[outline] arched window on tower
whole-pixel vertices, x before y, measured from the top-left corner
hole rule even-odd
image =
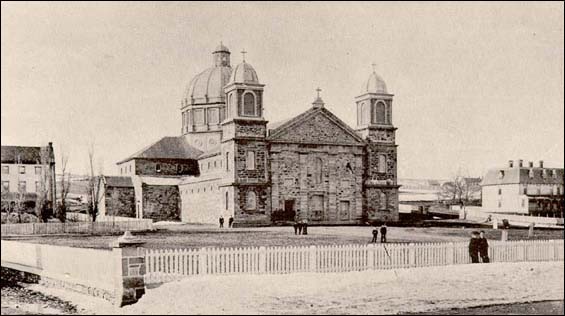
[[[256,193],[253,191],[249,191],[247,192],[246,201],[246,210],[256,210],[257,203],[256,198]]]
[[[378,156],[378,172],[381,173],[386,173],[387,167],[386,156],[382,154]]]
[[[249,151],[247,152],[246,161],[246,169],[249,170],[254,170],[255,168],[255,152],[253,151]]]
[[[250,92],[246,92],[243,96],[243,115],[246,116],[256,116],[256,102],[254,94]]]
[[[382,102],[377,102],[376,105],[376,123],[379,124],[385,124],[385,117],[386,113],[385,108],[385,104]]]
[[[361,105],[361,115],[360,120],[362,125],[367,124],[368,122],[368,108],[366,103],[364,101]]]

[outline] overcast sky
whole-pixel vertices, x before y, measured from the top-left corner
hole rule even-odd
[[[164,136],[179,135],[181,127],[180,100],[191,78],[212,64],[211,52],[221,40],[232,51],[232,66],[241,61],[240,50],[247,50],[246,61],[253,64],[264,87],[265,117],[272,122],[298,115],[310,107],[319,85],[327,108],[352,126],[356,120],[354,98],[370,74],[372,62],[393,95],[393,123],[397,127],[398,175],[405,178],[448,178],[460,169],[472,176],[480,176],[489,168],[506,164],[509,159],[544,160],[547,166],[564,167],[564,12],[562,3],[446,4],[376,3],[11,3],[1,2],[1,145],[40,145],[52,140],[58,155],[61,147],[70,152],[70,169],[75,173],[86,172],[88,143],[94,142],[105,174],[116,174],[116,162]]]

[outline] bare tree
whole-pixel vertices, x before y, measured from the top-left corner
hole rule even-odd
[[[48,187],[50,179],[50,171],[48,165],[50,154],[48,148],[40,148],[40,161],[42,165],[39,180],[36,184],[36,214],[39,219],[43,222],[47,222],[48,218],[52,215],[51,212],[53,208],[53,204],[49,204],[49,189]]]
[[[64,152],[61,147],[60,151],[61,155],[61,167],[60,190],[60,196],[61,200],[59,204],[58,204],[56,216],[61,222],[66,222],[67,206],[66,201],[68,194],[70,190],[71,182],[71,175],[66,171],[69,157],[69,153]]]
[[[453,176],[452,180],[445,183],[441,185],[441,189],[438,194],[438,198],[444,201],[448,201],[454,204],[464,205],[468,205],[475,197],[481,191],[480,182],[480,178],[475,178],[462,176],[459,171],[455,176]]]
[[[101,178],[100,171],[98,175],[95,175],[94,170],[94,161],[95,159],[94,146],[95,145],[91,144],[88,152],[90,173],[88,177],[88,212],[91,218],[94,223],[98,214],[99,208],[99,204],[101,200],[100,191],[100,184]]]

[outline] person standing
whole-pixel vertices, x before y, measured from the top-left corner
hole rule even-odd
[[[219,228],[223,228],[224,220],[223,215],[221,215],[219,219]]]
[[[483,263],[489,263],[490,260],[488,254],[488,247],[489,247],[487,239],[484,231],[480,231],[479,242],[479,248],[478,246],[479,252],[479,256],[480,256]]]
[[[474,263],[479,263],[479,245],[480,241],[478,232],[474,231],[472,234],[469,245],[469,254],[471,258],[471,262]]]
[[[229,229],[230,228],[234,227],[233,226],[234,219],[233,216],[230,216],[228,220]]]
[[[378,231],[377,227],[375,225],[374,228],[372,232],[373,237],[371,243],[377,243]]]
[[[381,243],[385,243],[387,242],[386,240],[387,228],[386,223],[382,223],[384,224],[380,227],[381,239]]]
[[[307,235],[308,234],[307,230],[308,226],[308,222],[306,218],[303,222],[303,235]]]

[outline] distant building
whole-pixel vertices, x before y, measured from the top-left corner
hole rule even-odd
[[[51,141],[47,146],[43,147],[13,146],[1,146],[1,194],[2,210],[13,209],[19,203],[24,203],[23,207],[30,208],[34,208],[38,193],[47,190],[48,207],[52,208],[53,203],[56,199],[55,178],[55,163],[53,147]]]
[[[545,168],[541,160],[536,168],[532,162],[527,166],[523,166],[523,160],[519,160],[517,164],[510,160],[507,167],[494,169],[489,170],[485,176],[482,183],[482,206],[485,211],[496,213],[506,213],[548,217],[563,217],[564,199],[564,168]]]
[[[135,195],[136,216],[158,220],[181,220],[187,222],[216,223],[219,217],[234,217],[234,225],[271,225],[274,218],[292,220],[297,216],[314,224],[352,224],[364,221],[398,221],[397,146],[395,140],[395,128],[392,123],[392,107],[393,95],[388,92],[384,80],[373,71],[365,82],[351,109],[357,112],[357,124],[354,130],[327,109],[319,94],[312,104],[301,114],[284,122],[269,124],[264,117],[264,111],[268,109],[263,100],[264,84],[260,83],[255,69],[244,60],[232,69],[229,49],[220,43],[212,55],[213,64],[192,79],[180,103],[181,135],[164,138],[118,163],[120,177],[130,177]],[[111,178],[106,184],[107,214],[111,213],[112,195],[107,189],[113,187]]]

